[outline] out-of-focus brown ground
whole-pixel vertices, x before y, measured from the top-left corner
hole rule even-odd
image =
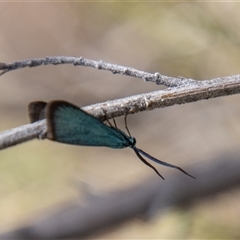
[[[0,3],[0,62],[10,62],[32,58],[58,55],[81,56],[91,59],[104,61],[136,68],[140,70],[172,76],[182,76],[195,79],[204,79],[239,74],[240,50],[239,46],[240,38],[239,31],[240,25],[239,4],[235,3],[78,3],[19,3]],[[154,173],[140,162],[130,149],[120,150],[68,146],[47,141],[35,140],[0,152],[0,230],[12,229],[45,210],[75,198],[84,199],[83,183],[88,184],[96,193],[118,188],[123,188],[136,183]],[[240,96],[236,95],[136,114],[128,117],[128,125],[133,135],[137,138],[138,146],[160,159],[179,165],[191,165],[208,157],[239,150],[240,142]],[[60,65],[56,66],[44,66],[14,71],[0,77],[0,131],[28,123],[27,106],[30,101],[39,100],[65,99],[80,106],[164,88],[151,83],[90,68]],[[128,222],[117,229],[99,237],[108,238],[189,238],[229,237],[234,236],[238,228],[239,204],[239,191],[234,191],[203,202],[189,212],[173,211],[148,223],[137,221]],[[167,179],[172,170],[157,166]],[[120,128],[123,128],[123,119],[116,119]]]

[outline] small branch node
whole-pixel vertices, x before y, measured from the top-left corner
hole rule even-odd
[[[97,63],[97,69],[101,70],[103,67],[104,62],[101,60]]]
[[[130,73],[130,71],[126,66],[123,71],[124,74],[129,75]]]
[[[83,57],[82,56],[80,57],[75,61],[74,61],[73,65],[75,66],[84,64],[83,63]]]

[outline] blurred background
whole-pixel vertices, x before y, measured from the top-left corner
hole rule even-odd
[[[137,3],[116,2],[72,3],[26,3],[0,3],[0,62],[10,63],[19,60],[62,55],[88,58],[131,67],[151,73],[158,72],[164,75],[202,80],[239,74],[240,52],[240,4],[231,2],[223,3],[153,3],[146,1]],[[35,140],[0,151],[0,231],[11,230],[27,223],[39,215],[56,207],[60,207],[72,201],[86,202],[85,193],[86,186],[96,195],[106,192],[121,190],[139,184],[151,177],[157,178],[154,172],[139,161],[130,149],[118,150],[70,146],[53,142]],[[128,127],[137,140],[137,146],[159,159],[181,166],[187,171],[212,159],[230,155],[240,156],[240,111],[239,104],[240,96],[236,95],[139,113],[128,117]],[[10,129],[28,123],[27,104],[32,101],[43,100],[64,99],[80,106],[88,105],[165,88],[152,83],[91,68],[66,65],[29,68],[13,71],[2,76],[0,80],[0,131]],[[113,229],[96,234],[94,238],[109,238],[113,239],[140,238],[240,238],[239,227],[240,208],[239,201],[240,191],[236,187],[222,194],[199,201],[187,211],[173,208],[163,214],[157,212],[152,220],[144,222],[136,218],[117,226]],[[154,165],[168,181],[176,170]],[[116,119],[119,128],[124,129],[123,118]],[[188,182],[194,181],[180,173],[175,173]],[[198,180],[205,177],[197,176]]]

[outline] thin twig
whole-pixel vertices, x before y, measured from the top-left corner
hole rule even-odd
[[[100,70],[106,70],[110,71],[114,74],[120,74],[138,78],[142,79],[146,81],[150,81],[160,85],[164,85],[168,87],[174,87],[189,84],[189,83],[194,84],[196,81],[190,79],[182,78],[183,77],[176,78],[165,76],[158,73],[154,73],[154,74],[142,71],[129,67],[117,65],[105,62],[101,60],[97,61],[92,60],[80,57],[56,56],[52,56],[54,57],[38,58],[30,59],[21,61],[17,61],[9,64],[5,63],[0,63],[0,76],[10,71],[27,67],[34,67],[44,65],[52,65],[67,64],[71,64],[75,66],[80,66],[91,67],[96,68]]]

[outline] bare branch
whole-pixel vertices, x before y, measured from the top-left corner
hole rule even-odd
[[[10,71],[19,69],[27,67],[34,67],[44,65],[48,65],[71,64],[75,66],[81,66],[97,68],[97,69],[110,71],[114,74],[120,74],[138,78],[148,81],[154,82],[159,85],[164,85],[168,87],[183,87],[205,85],[211,85],[217,83],[221,84],[225,84],[230,81],[234,83],[240,81],[240,75],[237,75],[209,80],[204,80],[198,81],[200,80],[189,79],[182,77],[175,78],[173,77],[165,76],[157,72],[153,74],[135,69],[130,67],[122,66],[105,62],[101,60],[97,61],[92,60],[81,57],[53,56],[54,57],[38,58],[30,59],[21,61],[17,61],[9,64],[5,63],[0,63],[0,76]]]
[[[101,120],[109,119],[116,117],[148,110],[170,106],[177,104],[181,104],[212,98],[240,93],[240,75],[237,75],[209,80],[199,81],[191,79],[187,79],[182,77],[175,78],[164,76],[158,73],[153,74],[137,70],[133,68],[115,65],[101,61],[94,61],[81,57],[77,58],[75,57],[57,56],[55,57],[38,58],[22,61],[18,61],[10,64],[0,63],[0,76],[10,71],[26,67],[32,67],[51,64],[55,65],[62,64],[72,64],[75,66],[87,66],[110,71],[115,74],[121,74],[139,78],[150,81],[170,87],[172,87],[165,90],[156,91],[115,100],[84,107],[84,110]],[[0,133],[0,150],[35,138],[43,138],[44,134],[46,131],[46,121],[40,121],[36,123],[23,126]]]
[[[148,81],[155,82],[156,84],[163,85],[170,87],[185,85],[191,83],[193,84],[195,81],[189,79],[181,78],[175,78],[162,75],[158,73],[153,74],[138,70],[130,67],[115,65],[116,64],[107,63],[101,60],[97,61],[91,60],[81,57],[55,56],[56,57],[37,58],[14,62],[10,64],[0,63],[0,76],[10,71],[27,67],[34,67],[44,65],[52,65],[67,64],[71,64],[75,66],[81,66],[97,68],[97,69],[110,71],[114,74],[120,74],[138,78]]]
[[[37,138],[46,131],[46,120],[41,120],[43,121],[35,122],[34,124],[30,124],[24,125],[19,127],[4,131],[0,133],[0,150],[3,149],[31,140]]]
[[[106,119],[110,119],[116,117],[123,116],[127,114],[133,114],[138,112],[171,106],[177,104],[182,104],[221,96],[225,96],[240,93],[240,75],[236,75],[236,76],[221,78],[209,81],[204,81],[197,85],[189,85],[182,87],[169,89],[142,94],[106,102],[100,103],[85,107],[83,109],[102,121]],[[41,136],[46,132],[46,122],[43,120],[36,123],[26,125],[0,133],[0,150]]]

